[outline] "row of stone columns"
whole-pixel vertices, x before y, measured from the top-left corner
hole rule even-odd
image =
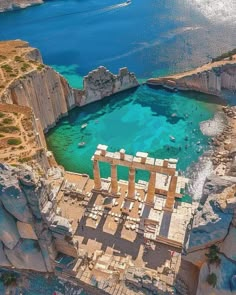
[[[156,173],[154,172],[150,172],[150,179],[148,184],[147,197],[146,202],[152,204],[154,200],[155,190],[156,177]],[[128,199],[134,199],[135,197],[135,168],[131,167],[130,167],[129,171],[128,190],[128,196],[127,194]],[[113,164],[111,164],[111,191],[112,195],[116,195],[118,192],[117,168],[117,165]],[[94,160],[93,163],[94,184],[94,188],[97,190],[101,190],[101,180],[100,173],[99,164],[97,160]]]

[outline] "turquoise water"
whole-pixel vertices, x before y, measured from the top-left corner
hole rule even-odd
[[[163,1],[145,0],[133,0],[129,6],[124,0],[51,0],[42,5],[36,6],[23,10],[0,14],[0,40],[13,39],[19,38],[28,41],[33,46],[37,47],[41,52],[45,63],[53,66],[68,78],[72,85],[77,87],[81,87],[81,78],[77,79],[74,75],[83,76],[96,67],[102,65],[107,66],[112,72],[117,72],[120,67],[126,66],[140,78],[148,78],[154,75],[163,75],[191,68],[207,61],[213,56],[236,47],[236,22],[230,21],[230,16],[235,14],[233,10],[226,13],[221,17],[210,18],[214,13],[205,14],[209,10],[219,12],[217,1],[212,1],[194,0],[167,0]]]
[[[138,151],[142,151],[149,152],[150,157],[161,158],[179,158],[178,170],[184,170],[204,152],[208,147],[208,138],[203,136],[199,128],[199,122],[213,117],[219,102],[216,98],[200,94],[194,93],[169,92],[161,89],[153,89],[146,86],[142,86],[136,90],[121,93],[81,108],[77,108],[71,111],[67,117],[60,120],[59,124],[48,133],[47,138],[48,148],[53,151],[57,161],[61,164],[68,170],[83,173],[87,173],[92,177],[92,167],[91,158],[99,143],[108,145],[110,151],[117,151],[121,148],[125,149],[127,153],[134,154]],[[110,176],[110,168],[108,164],[100,165],[102,177]],[[120,179],[127,179],[128,170],[125,168],[119,168],[118,175]],[[148,179],[148,175],[142,171],[138,171],[136,175],[136,180],[141,179]],[[78,147],[78,142],[86,142],[85,147]],[[85,129],[81,129],[81,125],[85,123],[89,124]],[[175,142],[170,141],[170,135],[176,138]]]

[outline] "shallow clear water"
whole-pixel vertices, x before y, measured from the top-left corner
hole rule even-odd
[[[49,149],[53,150],[57,161],[61,164],[68,170],[84,173],[88,173],[92,177],[92,167],[91,158],[99,143],[108,145],[110,151],[117,151],[121,148],[125,149],[127,153],[134,154],[138,151],[149,152],[150,157],[163,158],[179,158],[178,169],[184,170],[190,165],[192,161],[196,161],[199,156],[208,146],[208,138],[203,136],[199,128],[199,122],[212,118],[217,108],[217,102],[216,98],[194,93],[174,93],[159,89],[153,89],[146,86],[142,86],[136,90],[117,94],[111,97],[84,107],[75,109],[70,112],[68,117],[62,119],[56,127],[51,130],[47,136],[47,141]],[[101,167],[101,172],[104,177],[110,176],[110,170],[109,165],[103,164]],[[127,179],[128,170],[124,168],[117,171],[120,179]],[[137,173],[137,179],[147,179],[148,175],[139,170]],[[85,147],[78,147],[78,142],[86,142]],[[81,129],[81,124],[88,123],[87,128]],[[170,141],[170,136],[175,137],[175,142]]]

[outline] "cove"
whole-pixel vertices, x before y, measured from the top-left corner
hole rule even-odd
[[[200,122],[212,118],[222,102],[217,98],[212,96],[191,92],[186,93],[178,92],[170,92],[163,89],[153,89],[144,85],[135,90],[131,90],[120,93],[80,108],[76,108],[69,112],[68,116],[60,120],[58,124],[48,133],[46,137],[49,150],[52,150],[58,163],[64,166],[66,170],[75,172],[86,173],[93,177],[91,158],[99,143],[108,145],[108,150],[113,151],[117,151],[122,148],[126,149],[126,153],[134,154],[138,151],[148,152],[151,157],[160,158],[178,158],[179,162],[177,168],[183,171],[193,162],[195,162],[202,153],[209,148],[209,138],[202,134],[199,127]],[[106,177],[110,176],[110,169],[109,164],[100,164],[101,176]],[[123,167],[118,167],[118,179],[128,179],[128,169]],[[144,180],[148,180],[149,176],[145,171],[137,171],[136,176],[136,182],[140,179]],[[86,146],[78,147],[78,142],[85,142]],[[82,129],[81,127],[84,123],[88,124],[86,128]],[[170,136],[175,137],[175,142],[171,141]]]

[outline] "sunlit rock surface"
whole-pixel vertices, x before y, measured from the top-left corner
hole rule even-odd
[[[34,5],[38,4],[42,4],[43,2],[43,0],[1,0],[0,3],[0,12],[8,11],[10,10],[21,9]]]

